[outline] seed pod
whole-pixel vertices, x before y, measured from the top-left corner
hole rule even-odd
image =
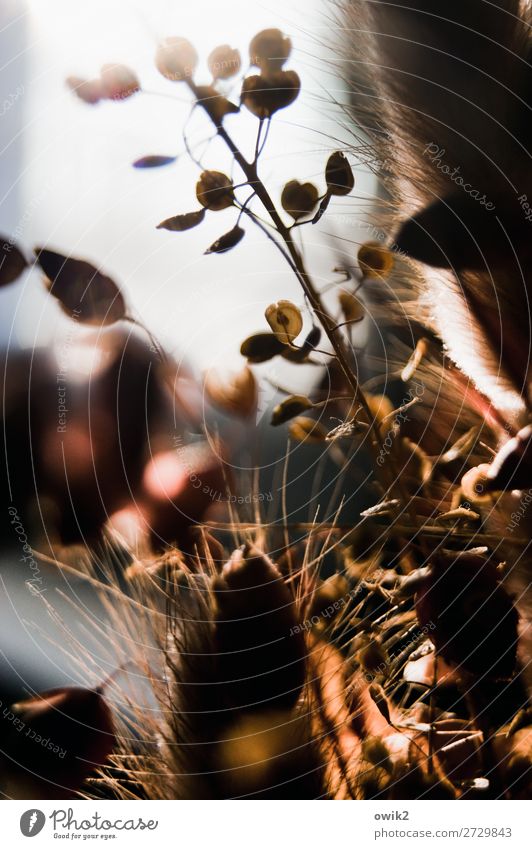
[[[222,44],[212,50],[208,57],[207,64],[213,79],[218,80],[225,80],[234,76],[240,71],[241,65],[241,59],[239,51],[227,44]]]
[[[146,155],[134,161],[132,166],[138,169],[162,167],[171,164],[177,160],[177,156],[161,155]]]
[[[205,216],[205,209],[204,207],[199,210],[184,214],[173,216],[164,220],[157,225],[157,229],[165,229],[165,230],[181,232],[188,230],[200,224],[203,220]]]
[[[365,278],[376,279],[384,277],[391,271],[394,261],[392,253],[384,246],[377,242],[367,242],[360,247],[357,256],[358,262],[361,272]]]
[[[27,261],[18,247],[10,241],[8,237],[0,235],[0,287],[7,285],[16,280],[23,272],[27,266]]]
[[[318,190],[313,184],[308,182],[303,184],[294,179],[288,182],[284,187],[281,197],[281,203],[285,211],[296,221],[312,212],[318,200]]]
[[[291,709],[297,702],[305,680],[305,641],[301,630],[297,628],[297,613],[291,593],[277,568],[266,555],[256,549],[237,550],[212,585],[216,603],[215,628],[215,642],[225,700],[234,709],[244,709],[249,714],[266,710]]]
[[[311,401],[305,396],[299,395],[292,395],[284,400],[274,408],[270,423],[275,426],[282,424],[299,415],[313,406]]]
[[[291,52],[292,46],[290,38],[276,28],[270,28],[261,31],[254,36],[250,43],[249,48],[250,63],[260,68],[262,73],[266,75],[273,72],[279,71],[285,63]]]
[[[48,290],[59,302],[65,313],[86,324],[108,325],[125,317],[126,310],[125,300],[116,283],[109,277],[103,274],[91,264],[85,261],[68,257],[49,250],[39,248],[35,250],[37,261],[50,281],[47,285]]]
[[[245,234],[245,231],[240,226],[236,226],[217,239],[205,252],[205,254],[210,254],[215,253],[219,254],[227,252],[234,247],[241,241]]]
[[[69,88],[84,102],[88,104],[93,105],[105,98],[105,95],[101,79],[96,79],[88,80],[75,76],[69,76],[66,81]]]
[[[327,436],[327,432],[320,423],[308,417],[303,416],[299,416],[290,424],[289,431],[290,438],[297,442],[309,444],[318,444],[324,442]]]
[[[389,724],[391,724],[391,718],[389,704],[384,691],[380,684],[374,682],[369,685],[369,694],[382,715]]]
[[[267,77],[262,75],[254,75],[246,77],[243,82],[241,94],[242,103],[255,115],[261,119],[269,118],[278,110],[289,106],[298,96],[301,86],[299,76],[293,71],[277,71]]]
[[[156,53],[155,60],[156,67],[163,76],[172,81],[182,81],[193,76],[197,66],[198,60],[198,55],[196,50],[192,44],[186,39],[179,37],[168,37],[159,46]]]
[[[345,320],[351,323],[361,321],[364,317],[365,313],[365,309],[362,303],[352,292],[343,291],[339,293],[338,298]]]
[[[196,91],[198,102],[205,110],[215,125],[220,126],[224,117],[228,114],[239,113],[240,107],[231,102],[225,97],[217,92],[213,86],[197,86]]]
[[[265,312],[265,316],[272,330],[279,340],[285,344],[291,344],[301,331],[303,326],[303,320],[299,308],[291,302],[287,300],[282,300],[278,302],[270,305]]]
[[[286,349],[286,345],[278,339],[274,333],[265,332],[261,332],[252,335],[243,341],[240,348],[240,353],[247,358],[250,363],[257,364],[268,361],[280,354]]]
[[[349,194],[352,190],[355,182],[353,172],[346,156],[339,151],[332,154],[329,158],[326,167],[325,176],[327,187],[327,191],[329,195],[336,195],[340,196]]]
[[[106,98],[114,100],[121,100],[126,99],[140,90],[140,84],[137,77],[133,71],[126,66],[121,64],[104,64],[101,69],[101,80],[103,93]]]
[[[228,382],[222,383],[211,369],[207,374],[204,384],[205,394],[212,403],[229,414],[246,418],[254,414],[257,408],[258,390],[254,374],[249,367],[247,365]]]
[[[233,184],[230,178],[218,171],[210,170],[202,172],[196,186],[196,196],[201,205],[208,209],[218,211],[232,206],[234,202]]]
[[[464,499],[475,505],[480,505],[492,502],[492,498],[488,481],[489,465],[484,463],[467,471],[461,481],[461,488]]]

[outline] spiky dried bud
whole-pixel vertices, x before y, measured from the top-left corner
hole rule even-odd
[[[225,209],[233,205],[234,201],[234,197],[233,184],[230,178],[221,172],[210,170],[202,172],[196,186],[196,196],[201,205],[208,209],[216,211]]]
[[[254,374],[249,367],[245,366],[241,371],[234,375],[231,380],[223,383],[211,369],[207,374],[204,384],[204,389],[207,397],[214,405],[230,414],[246,418],[252,415],[257,409],[258,389]]]
[[[234,76],[240,71],[241,65],[241,59],[240,52],[236,49],[227,44],[222,44],[213,49],[209,55],[207,62],[210,73],[215,80],[225,80]]]
[[[291,53],[292,43],[290,38],[277,28],[268,28],[257,33],[250,42],[249,49],[250,63],[260,68],[263,74],[267,74],[278,71],[282,68]]]
[[[353,189],[355,181],[353,172],[349,163],[345,155],[342,152],[338,151],[330,155],[326,166],[325,175],[328,194],[341,196],[349,194]]]
[[[156,67],[163,76],[172,81],[182,81],[192,77],[196,69],[198,61],[198,55],[196,50],[192,44],[185,38],[175,36],[164,39],[160,44],[156,52],[155,61]]]
[[[377,279],[387,276],[393,268],[394,261],[393,254],[383,245],[377,242],[367,242],[360,247],[357,256],[358,263],[363,276],[370,279]]]
[[[360,321],[365,317],[365,309],[362,303],[353,293],[345,291],[341,291],[338,296],[338,298],[344,317],[346,321],[352,323]]]
[[[267,76],[261,75],[250,75],[243,82],[241,96],[242,103],[255,115],[261,119],[270,118],[277,110],[287,107],[294,102],[298,95],[301,87],[299,76],[293,71],[277,71]]]
[[[109,99],[116,100],[122,100],[128,98],[132,95],[140,90],[140,84],[136,75],[133,71],[126,66],[121,64],[104,64],[101,69],[101,80],[104,96]]]
[[[279,302],[269,305],[265,312],[265,316],[272,330],[279,340],[284,344],[291,344],[300,333],[303,326],[303,321],[301,313],[298,307],[288,300],[280,300]]]
[[[285,211],[296,221],[305,216],[310,214],[314,209],[318,200],[318,190],[313,184],[308,182],[303,184],[294,179],[287,182],[283,189],[281,197],[281,203]]]
[[[275,426],[282,424],[299,415],[312,407],[312,402],[306,396],[300,395],[292,395],[285,399],[274,408],[271,419],[271,424]]]

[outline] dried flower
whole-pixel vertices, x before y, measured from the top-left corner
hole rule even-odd
[[[386,276],[391,270],[394,262],[392,253],[384,246],[377,242],[367,242],[360,247],[357,256],[359,267],[364,277],[371,279],[377,279]]]
[[[196,185],[196,195],[198,200],[205,208],[216,211],[225,209],[233,205],[234,201],[233,183],[229,177],[222,173],[214,170],[203,171]]]
[[[290,38],[276,28],[270,28],[261,31],[253,37],[250,43],[249,48],[250,63],[260,68],[262,73],[266,75],[273,72],[279,71],[285,63],[291,52],[292,46]]]
[[[314,209],[318,200],[318,190],[313,184],[308,182],[303,184],[294,179],[288,182],[284,187],[281,197],[281,203],[285,211],[296,221],[305,216],[310,214]]]
[[[212,50],[208,57],[207,63],[213,79],[218,80],[225,80],[234,76],[240,71],[241,65],[241,59],[239,51],[227,44],[222,44]]]
[[[282,300],[278,302],[270,305],[265,312],[265,316],[272,330],[279,340],[284,344],[291,344],[300,333],[303,326],[303,320],[299,308],[291,302],[287,300]]]
[[[192,77],[196,69],[198,61],[198,55],[196,50],[192,44],[186,39],[181,37],[167,37],[159,46],[156,53],[155,60],[156,67],[163,76],[172,81],[182,81]]]
[[[245,106],[260,119],[270,118],[277,110],[287,107],[294,102],[298,95],[301,87],[300,80],[296,72],[292,71],[277,71],[267,77],[263,75],[254,75],[246,77],[242,85],[241,99]]]

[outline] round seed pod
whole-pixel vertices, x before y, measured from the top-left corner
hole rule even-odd
[[[341,291],[338,296],[338,298],[345,320],[352,323],[357,322],[363,319],[365,315],[365,309],[362,303],[353,293],[345,291]]]
[[[226,80],[234,76],[240,71],[241,65],[241,61],[240,52],[236,49],[227,44],[222,44],[212,50],[208,57],[207,63],[211,74],[214,79]]]
[[[196,186],[196,196],[201,205],[208,209],[216,211],[222,210],[233,205],[234,201],[233,183],[230,178],[221,172],[211,170],[202,172]]]
[[[271,424],[275,426],[282,424],[299,415],[312,407],[312,402],[306,396],[298,395],[292,395],[284,400],[273,409],[271,420]]]
[[[370,279],[376,279],[384,277],[389,274],[393,267],[394,261],[392,253],[383,245],[377,242],[367,242],[360,247],[357,256],[358,263],[363,276]]]
[[[247,358],[250,363],[256,364],[268,361],[274,357],[282,353],[287,347],[274,333],[266,332],[262,332],[251,335],[242,342],[240,349],[241,355]]]
[[[232,415],[247,418],[255,413],[257,408],[258,392],[257,383],[254,375],[249,367],[245,366],[243,370],[234,375],[231,380],[224,383],[210,370],[205,378],[204,387],[206,396],[215,406]]]
[[[303,321],[301,313],[298,307],[288,300],[282,300],[270,305],[265,312],[265,317],[272,330],[278,339],[284,344],[291,344],[300,333],[303,327]]]
[[[341,196],[349,194],[353,189],[355,181],[351,167],[345,155],[341,152],[334,152],[329,158],[326,166],[325,175],[327,186],[327,191],[329,195],[336,195]]]
[[[308,182],[303,184],[294,179],[285,184],[281,197],[281,203],[285,211],[296,221],[305,216],[310,214],[314,209],[318,200],[318,190],[312,183]]]
[[[196,69],[198,61],[198,55],[196,50],[192,44],[186,39],[176,36],[166,38],[159,46],[156,53],[155,60],[156,67],[163,76],[172,81],[182,81],[192,77]]]
[[[124,100],[140,90],[140,85],[137,77],[134,72],[124,65],[120,64],[104,64],[101,69],[101,80],[104,96],[109,99],[118,100]]]
[[[292,45],[290,38],[277,28],[268,28],[257,33],[250,42],[249,51],[250,63],[260,68],[263,74],[279,71],[283,66],[291,53]]]
[[[241,100],[248,110],[261,119],[269,118],[278,110],[287,107],[293,103],[298,96],[301,86],[299,77],[295,71],[277,71],[267,76],[261,75],[252,75],[245,78],[242,85]]]
[[[93,105],[105,98],[104,90],[101,79],[96,79],[88,80],[75,76],[69,76],[66,81],[69,88],[84,102],[88,104]]]

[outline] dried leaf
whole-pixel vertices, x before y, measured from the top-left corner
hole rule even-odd
[[[297,416],[309,409],[313,406],[312,402],[305,396],[299,395],[292,395],[285,399],[274,408],[270,422],[274,427],[284,423]]]
[[[227,44],[222,44],[212,50],[208,57],[207,64],[213,79],[220,80],[225,80],[234,76],[240,71],[241,65],[241,59],[239,51]]]
[[[328,207],[332,196],[328,191],[327,194],[323,197],[321,201],[317,212],[312,220],[312,224],[315,224],[319,222],[321,218],[324,214]]]
[[[389,704],[382,686],[376,683],[371,683],[369,686],[369,694],[382,715],[390,725],[391,723],[391,717]]]
[[[53,251],[37,248],[35,252],[37,261],[49,280],[48,290],[59,302],[63,310],[70,316],[83,323],[102,325],[109,325],[125,317],[126,305],[121,291],[113,280],[85,261],[68,257]]]
[[[280,354],[286,349],[286,345],[278,339],[275,334],[267,332],[261,332],[252,335],[243,341],[241,345],[240,352],[251,363],[257,364],[268,361],[274,357]]]
[[[221,381],[217,374],[210,370],[205,378],[204,387],[205,393],[210,401],[217,407],[230,414],[247,418],[257,410],[258,390],[254,374],[249,367],[245,366],[242,370],[225,383]]]
[[[0,235],[0,286],[5,286],[16,280],[23,272],[28,264],[20,249],[6,237]]]
[[[400,505],[400,501],[397,499],[391,499],[373,506],[361,512],[360,515],[365,518],[373,517],[383,515],[389,515],[393,512],[395,512]]]
[[[121,100],[126,99],[140,90],[140,85],[135,73],[126,66],[121,64],[105,64],[101,69],[100,75],[103,93],[106,98],[114,100]]]
[[[474,511],[461,507],[460,507],[441,514],[435,518],[436,523],[441,524],[455,523],[460,524],[475,522],[480,519],[480,515]]]
[[[157,229],[165,229],[165,230],[181,232],[194,228],[202,222],[205,216],[205,208],[188,213],[177,215],[166,219],[157,225]]]
[[[231,230],[221,236],[205,251],[205,254],[219,253],[225,253],[237,245],[241,241],[245,234],[245,231],[238,225]]]
[[[133,162],[133,167],[140,169],[149,168],[153,168],[165,166],[174,162],[177,160],[177,156],[155,155],[147,155],[140,158]]]
[[[413,352],[401,374],[401,379],[405,382],[409,381],[412,377],[426,354],[428,349],[428,341],[424,338],[419,339]]]

